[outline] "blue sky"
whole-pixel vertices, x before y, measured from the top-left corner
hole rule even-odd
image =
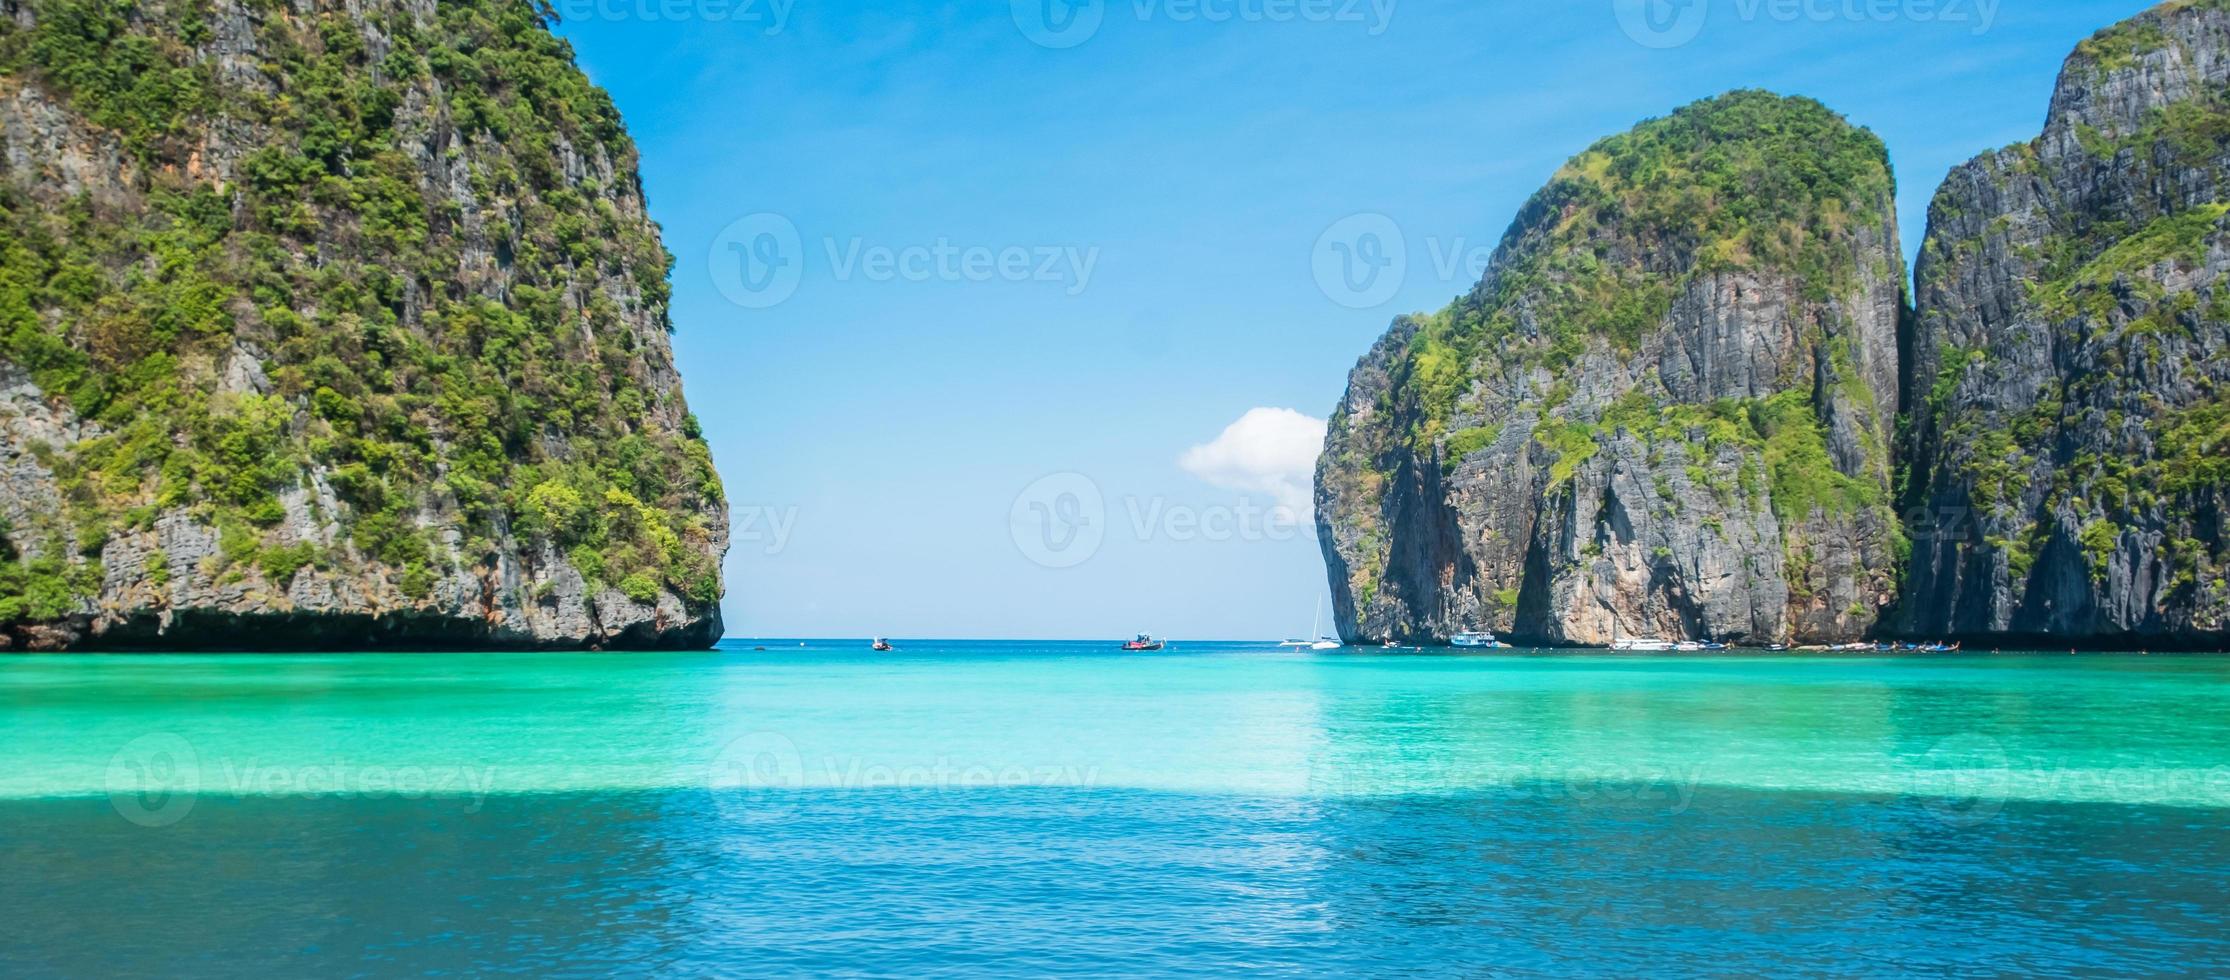
[[[1884,137],[1898,173],[1905,247],[1918,249],[1927,199],[1947,169],[1982,150],[2035,136],[2061,59],[2080,38],[2148,4],[2019,0],[1375,0],[1179,0],[843,3],[807,0],[555,0],[584,69],[613,95],[640,147],[649,203],[673,253],[677,357],[737,513],[725,611],[731,636],[1117,637],[1139,629],[1198,639],[1301,635],[1326,587],[1313,529],[1272,519],[1293,495],[1293,444],[1338,401],[1347,371],[1397,312],[1437,308],[1465,289],[1519,206],[1571,154],[1646,117],[1736,87],[1813,96]],[[1374,233],[1379,279],[1343,279],[1330,261]]]

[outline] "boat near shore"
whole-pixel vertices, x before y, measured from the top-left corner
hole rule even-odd
[[[1793,648],[1802,652],[1881,653],[1954,653],[1962,650],[1963,642],[1906,643],[1862,641],[1835,645],[1807,645]]]
[[[1321,625],[1323,598],[1319,596],[1309,635],[1317,638],[1313,640],[1299,639],[1288,639],[1281,642],[1279,647],[1296,650],[1327,651],[1341,649],[1345,646],[1344,641],[1321,634]]]
[[[1623,637],[1613,640],[1610,649],[1621,652],[1716,652],[1730,649],[1730,645],[1720,641],[1687,639],[1677,641],[1651,638]]]

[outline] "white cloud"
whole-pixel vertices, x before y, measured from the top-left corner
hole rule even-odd
[[[1177,460],[1182,469],[1214,486],[1243,492],[1268,494],[1289,520],[1300,521],[1312,511],[1313,471],[1325,439],[1327,422],[1290,409],[1259,407],[1249,410],[1211,442],[1190,448]]]

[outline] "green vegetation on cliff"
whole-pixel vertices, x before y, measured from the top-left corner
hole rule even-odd
[[[2176,42],[2162,26],[2161,18],[2191,11],[2230,11],[2230,0],[2167,0],[2151,9],[2146,16],[2126,20],[2101,30],[2077,45],[2074,56],[2087,63],[2094,77],[2102,77],[2132,67],[2140,57],[2171,45]]]
[[[1778,270],[1802,284],[1805,299],[1820,301],[1848,296],[1862,272],[1851,261],[1853,236],[1882,227],[1893,199],[1893,179],[1881,140],[1812,100],[1741,91],[1690,105],[1599,142],[1566,164],[1525,207],[1506,238],[1507,252],[1479,290],[1424,321],[1411,343],[1406,377],[1425,413],[1412,444],[1423,452],[1442,434],[1468,388],[1473,366],[1483,363],[1568,368],[1594,345],[1627,353],[1661,321],[1682,289],[1697,276],[1728,270]]]
[[[2085,636],[2222,630],[2230,595],[2217,570],[2230,564],[2220,531],[2230,371],[2220,354],[2230,295],[2219,280],[2230,175],[2230,92],[2220,75],[2230,0],[2178,0],[2098,32],[2070,55],[2043,135],[1956,170],[1931,207],[1916,351],[1934,360],[1910,366],[1935,382],[1914,410],[1910,498],[1916,506],[1975,515],[1979,533],[1935,543],[1909,571],[1907,628],[1920,632],[1990,629]],[[1974,575],[2001,560],[2003,577]]]
[[[303,12],[269,0],[241,3],[253,25],[254,59],[231,69],[195,53],[216,31],[208,5],[27,0],[28,22],[0,21],[0,97],[30,87],[88,123],[88,139],[114,139],[127,164],[116,192],[65,195],[43,182],[0,181],[0,358],[24,368],[39,388],[93,425],[76,445],[39,447],[66,491],[67,525],[17,531],[91,557],[111,535],[180,507],[226,534],[225,563],[284,581],[297,568],[348,561],[342,549],[278,543],[269,531],[288,517],[286,493],[341,524],[357,555],[400,570],[403,592],[422,594],[437,568],[483,563],[505,536],[545,534],[594,580],[655,596],[658,583],[699,604],[718,597],[717,568],[694,540],[722,492],[695,424],[651,423],[681,417],[660,355],[646,363],[642,325],[664,328],[669,258],[635,201],[633,149],[607,96],[588,83],[528,0],[444,0],[424,22],[400,7]],[[453,514],[466,536],[446,543],[420,517]],[[323,513],[316,473],[346,509]]]

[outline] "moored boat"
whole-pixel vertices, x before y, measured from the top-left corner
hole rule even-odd
[[[1464,631],[1451,636],[1450,641],[1451,646],[1466,648],[1499,648],[1507,646],[1500,642],[1496,635],[1487,631]]]
[[[1314,641],[1291,639],[1281,642],[1281,647],[1299,650],[1304,649],[1316,651],[1325,651],[1339,649],[1345,645],[1342,641],[1321,635],[1321,622],[1323,599],[1319,596],[1310,634],[1317,637]]]

